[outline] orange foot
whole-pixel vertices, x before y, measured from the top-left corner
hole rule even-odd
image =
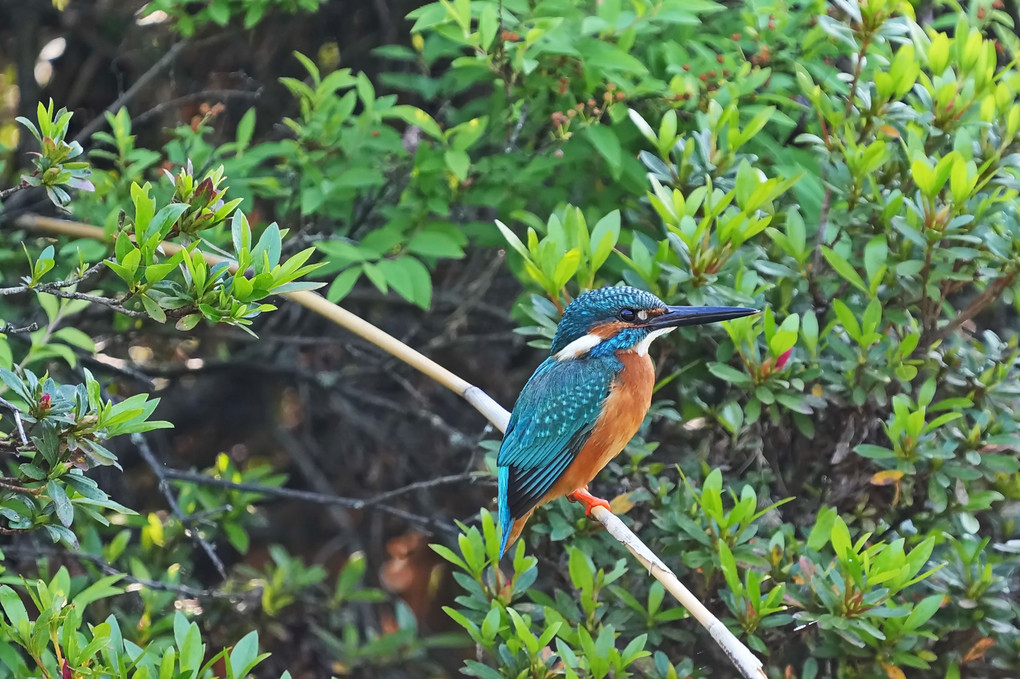
[[[594,518],[592,512],[595,507],[602,507],[611,512],[611,507],[608,501],[594,496],[589,493],[586,485],[583,489],[579,489],[567,495],[566,498],[571,502],[579,502],[584,506],[586,515],[590,518]]]

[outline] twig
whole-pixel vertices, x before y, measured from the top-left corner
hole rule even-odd
[[[105,268],[102,262],[93,265],[79,276],[59,281],[44,283],[35,286],[23,285],[4,288],[0,288],[0,296],[5,296],[21,294],[31,291],[37,292],[52,293],[53,291],[74,286],[91,278],[101,271]]]
[[[30,488],[11,482],[5,478],[0,480],[0,488],[9,492],[36,496],[41,495],[43,491],[43,487],[35,488]],[[17,481],[17,479],[10,479],[13,481]]]
[[[391,515],[422,527],[429,529],[437,528],[454,536],[460,532],[454,525],[432,518],[420,516],[385,504],[377,504],[374,498],[364,499],[352,498],[309,491],[298,490],[245,482],[235,482],[198,473],[168,467],[163,469],[164,476],[177,480],[208,486],[262,494],[268,496],[314,503],[324,505],[337,505],[354,510],[365,510],[370,509]]]
[[[350,312],[330,302],[320,295],[309,291],[296,291],[283,296],[328,319],[400,359],[461,396],[503,433],[509,423],[510,413],[483,391],[387,333]],[[593,516],[646,567],[649,571],[701,624],[721,647],[743,676],[748,679],[766,678],[761,661],[700,602],[641,540],[614,515],[606,509],[595,507]],[[16,222],[19,226],[80,237],[102,239],[106,237],[101,227],[35,216],[22,216]],[[231,487],[235,485],[223,480],[189,474],[187,480]],[[319,502],[323,500],[315,494],[298,491],[285,491],[301,495],[296,498]],[[228,262],[235,271],[236,264],[217,256],[203,254],[210,263]],[[171,255],[181,249],[177,244],[163,243],[164,250]],[[375,507],[393,513],[396,509],[382,504]],[[328,498],[339,505],[350,499]],[[259,488],[238,488],[262,493]],[[285,489],[276,489],[270,494],[278,494]],[[168,468],[165,473],[171,475]]]
[[[13,414],[16,425],[18,431],[23,445],[27,446],[29,445],[29,441],[26,435],[21,418],[20,410],[8,401],[0,397],[0,405],[10,410]]]
[[[809,284],[816,306],[827,308],[828,300],[818,287],[817,282],[823,260],[822,246],[826,241],[829,222],[829,214],[831,203],[831,190],[826,185],[819,210],[819,222],[813,252],[811,268],[809,278]]]
[[[343,393],[352,397],[357,400],[374,407],[405,415],[409,413],[414,415],[426,422],[446,436],[449,443],[455,446],[467,448],[473,447],[473,441],[462,432],[448,423],[438,414],[422,406],[412,406],[408,410],[408,406],[378,395],[348,386],[342,388]],[[417,399],[417,394],[413,394]]]
[[[15,186],[10,187],[6,189],[0,190],[0,203],[4,200],[15,193],[29,186],[30,185],[23,181]]]
[[[457,445],[470,445],[471,441],[468,437],[448,424],[437,414],[426,408],[426,397],[410,383],[411,382],[395,371],[389,371],[388,376],[399,385],[416,401],[420,404],[419,409],[424,412],[429,422],[438,429],[446,432],[451,442]]]
[[[871,38],[871,34],[867,34],[863,37],[862,42],[856,61],[853,74],[853,77],[845,107],[845,113],[844,117],[848,119],[852,111],[855,98],[857,94],[857,90],[864,63],[865,55],[870,44]]]
[[[327,476],[314,458],[313,452],[296,436],[282,427],[276,427],[274,432],[278,441],[288,453],[291,459],[306,482],[317,492],[327,495],[333,490]],[[346,533],[351,534],[355,532],[350,515],[340,507],[331,504],[328,508],[329,515],[335,525]]]
[[[138,80],[110,105],[105,110],[102,114],[98,115],[86,125],[82,129],[75,138],[76,142],[83,143],[106,124],[106,113],[114,113],[135,97],[140,90],[159,75],[170,65],[189,43],[185,40],[175,44],[152,66],[138,78]]]
[[[34,322],[22,327],[17,327],[9,322],[6,322],[0,326],[0,334],[4,334],[11,335],[35,332],[39,327],[38,323]]]
[[[144,436],[139,433],[133,433],[130,440],[139,450],[143,458],[153,471],[159,481],[159,487],[172,511],[185,528],[193,540],[207,555],[223,579],[227,579],[226,570],[222,561],[217,554],[214,547],[201,536],[201,532],[193,522],[183,513],[167,480],[166,468],[156,457]]]
[[[262,93],[261,88],[255,91],[241,90],[205,90],[184,95],[161,103],[133,118],[132,126],[140,126],[164,112],[177,106],[195,102],[200,102],[212,99],[221,99],[246,98],[255,100],[261,97]]]
[[[120,300],[112,298],[73,291],[55,289],[47,292],[59,298],[82,300],[107,307],[126,316],[133,318],[149,318],[148,314],[144,311],[128,309]],[[167,313],[167,317],[186,314],[185,310],[170,310],[174,313]]]
[[[126,316],[133,318],[148,318],[148,314],[143,311],[126,308],[122,300],[80,292],[76,290],[65,290],[90,279],[106,268],[103,260],[93,265],[79,276],[60,281],[49,282],[36,285],[24,285],[0,288],[0,297],[28,293],[26,292],[45,293],[61,298],[82,300],[105,306]],[[187,308],[174,310],[168,316],[179,316],[188,312]]]
[[[491,475],[478,472],[468,472],[438,477],[424,481],[416,482],[397,489],[385,492],[365,501],[364,506],[369,507],[382,503],[412,492],[465,482],[469,485],[482,482],[490,485],[494,485]]]
[[[1014,283],[1018,272],[1013,271],[993,281],[962,311],[946,325],[934,332],[930,338],[924,337],[918,344],[919,349],[926,348],[935,342],[943,340],[966,322],[971,319],[1001,295],[1005,289]]]
[[[526,101],[521,107],[521,111],[518,120],[507,141],[504,151],[505,155],[512,152],[527,120],[528,112],[528,105]]]

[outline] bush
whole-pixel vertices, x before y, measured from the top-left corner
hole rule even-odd
[[[353,530],[370,556],[351,548],[342,565],[313,563],[261,538],[263,525],[287,522],[265,500],[289,496],[277,467],[204,449],[200,472],[154,469],[172,510],[134,514],[93,467],[118,464],[110,439],[127,434],[144,455],[157,408],[144,361],[99,381],[79,363],[112,331],[132,332],[138,344],[160,350],[159,323],[206,342],[204,359],[244,352],[240,344],[216,345],[205,324],[235,325],[270,340],[286,332],[272,322],[270,295],[316,287],[397,328],[428,321],[377,310],[397,297],[426,310],[459,295],[455,313],[470,316],[475,288],[454,286],[455,271],[477,283],[480,262],[505,245],[518,299],[511,312],[532,347],[547,347],[562,308],[583,289],[625,280],[672,303],[756,305],[763,314],[712,327],[681,329],[656,346],[659,380],[651,415],[637,438],[596,482],[634,529],[765,662],[769,677],[1010,676],[1020,669],[1019,611],[1009,589],[1018,561],[1017,342],[1020,164],[1020,77],[1009,57],[1019,46],[1009,15],[995,6],[915,8],[884,0],[863,3],[557,2],[454,0],[414,8],[408,43],[377,46],[387,66],[374,76],[338,65],[314,44],[302,45],[279,83],[289,99],[274,128],[251,108],[221,125],[215,108],[143,146],[125,109],[110,113],[87,153],[69,137],[71,114],[40,104],[36,121],[21,121],[41,152],[14,191],[34,192],[116,237],[111,248],[78,238],[44,243],[13,208],[0,241],[4,280],[0,345],[5,471],[0,483],[0,532],[12,535],[0,601],[7,635],[0,656],[15,676],[145,676],[245,676],[258,661],[262,677],[309,668],[312,674],[644,677],[730,676],[732,666],[683,610],[570,504],[544,506],[499,572],[495,528],[488,510],[454,528],[431,514],[464,515],[463,497],[429,501],[425,483],[373,500],[369,458],[431,475],[464,469],[464,461],[393,429],[370,449],[343,435],[344,465],[359,498],[314,498],[351,509],[339,522],[373,523],[361,511],[382,512],[433,530],[437,560],[392,529]],[[269,17],[328,10],[332,3],[212,3],[195,15],[177,2],[152,3],[183,36],[232,23],[264,31]],[[413,406],[392,405],[384,388],[373,384],[361,406],[415,413],[441,433],[441,450],[476,447],[459,432],[463,407],[405,382]],[[491,352],[484,372],[466,355],[449,356],[487,388],[514,393],[513,360]],[[350,371],[328,377],[281,353],[282,370],[322,394],[346,398]],[[10,555],[33,553],[36,535],[81,551],[73,558],[61,549],[21,564]],[[200,552],[230,545],[230,557],[204,574]],[[229,254],[240,266],[207,265],[201,251]],[[457,631],[428,617],[429,605],[441,605]],[[457,594],[445,596],[444,570],[451,568]],[[491,500],[486,490],[469,494],[469,507]],[[292,638],[307,638],[306,653],[285,647]],[[484,464],[490,470],[498,442],[488,441]],[[23,241],[28,265],[11,253]]]

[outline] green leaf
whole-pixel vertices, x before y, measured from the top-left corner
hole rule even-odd
[[[805,415],[812,414],[813,410],[803,395],[786,392],[779,392],[775,394],[776,401],[791,411]]]
[[[862,331],[859,323],[851,310],[840,299],[833,299],[833,308],[841,324],[854,341],[860,342],[862,337]]]
[[[66,343],[79,348],[91,354],[95,352],[95,344],[92,338],[87,334],[76,328],[68,326],[58,329],[53,336],[58,339]]]
[[[442,141],[444,137],[442,130],[432,117],[417,107],[406,105],[399,105],[392,107],[381,113],[383,118],[392,117],[397,117],[412,125],[419,127],[424,132],[433,138]]]
[[[847,527],[844,521],[840,516],[836,515],[833,521],[830,533],[830,541],[836,556],[841,561],[845,560],[848,552],[853,552],[851,538]]]
[[[369,262],[362,263],[362,270],[369,281],[373,283],[378,290],[384,294],[388,292],[389,286],[385,276],[380,268],[374,264]]]
[[[330,302],[336,303],[343,299],[352,289],[361,275],[362,271],[360,267],[351,267],[340,273],[334,280],[327,291],[326,296]]]
[[[719,540],[717,544],[719,553],[721,568],[723,572],[724,578],[730,591],[736,594],[743,592],[743,588],[739,578],[736,562],[730,549],[724,541]]]
[[[72,603],[81,610],[92,602],[118,595],[124,592],[123,588],[112,586],[124,578],[125,574],[113,574],[100,578],[74,596]]]
[[[441,258],[463,258],[464,253],[459,243],[449,234],[439,230],[431,229],[426,229],[415,235],[408,243],[408,251],[425,256]]]
[[[869,291],[859,274],[847,260],[833,250],[825,246],[821,246],[821,250],[824,257],[833,269],[843,278],[861,291],[867,294]]]
[[[870,444],[860,444],[855,449],[856,453],[864,457],[871,459],[893,459],[897,456],[894,451],[888,448]]]
[[[527,247],[504,223],[499,220],[495,220],[497,227],[510,247],[512,248],[527,260],[530,259],[530,253]]]
[[[180,655],[180,665],[183,672],[191,670],[194,676],[201,667],[205,649],[204,643],[202,645],[200,632],[197,624],[191,623],[188,627],[182,642],[179,647]]]
[[[223,0],[215,1],[207,8],[208,15],[211,20],[220,26],[224,26],[230,21],[230,6]]]
[[[230,653],[230,665],[233,672],[233,676],[239,679],[247,676],[255,665],[259,662],[258,653],[258,631],[252,630],[239,640]]]
[[[255,115],[256,110],[253,106],[243,115],[237,126],[236,133],[236,152],[238,156],[241,156],[250,143],[253,135],[256,120]],[[248,21],[250,17],[246,17],[246,22]]]
[[[406,273],[410,280],[410,288],[411,296],[408,298],[421,308],[426,309],[430,308],[433,291],[432,281],[430,272],[422,262],[416,258],[406,255],[403,260]]]
[[[566,252],[557,263],[555,269],[552,274],[552,280],[557,290],[564,287],[577,270],[581,257],[580,251],[575,248]]]
[[[800,334],[804,344],[813,357],[816,354],[818,342],[818,321],[813,311],[807,310],[801,314]]]
[[[750,376],[743,372],[723,363],[712,362],[707,365],[710,372],[718,378],[736,385],[743,388],[749,388],[752,384],[752,380]]]
[[[615,131],[605,125],[593,124],[586,128],[586,139],[606,161],[613,179],[619,179],[622,172],[623,149]]]
[[[251,248],[251,230],[247,218],[240,210],[236,210],[233,215],[231,221],[231,234],[234,251],[239,257],[243,253],[249,252]]]
[[[142,293],[139,297],[140,297],[144,308],[151,318],[160,323],[164,323],[166,320],[166,315],[162,308],[150,297]]]
[[[70,526],[73,521],[74,513],[74,509],[62,485],[55,480],[50,480],[47,485],[47,493],[53,502],[58,520],[65,526]]]
[[[570,547],[569,550],[568,568],[572,583],[578,589],[585,592],[590,591],[594,584],[592,565],[583,551],[577,548]]]
[[[909,632],[917,629],[926,623],[939,609],[945,600],[944,594],[935,594],[921,600],[914,608],[903,622],[903,629]]]
[[[592,274],[596,273],[601,266],[605,263],[618,241],[621,228],[621,216],[619,210],[613,210],[597,222],[591,233],[590,240],[592,249],[590,258]]]
[[[160,240],[164,239],[173,227],[173,225],[190,206],[185,203],[171,203],[157,212],[145,228],[143,236],[143,241],[148,242],[151,238],[156,237]]]
[[[20,596],[12,588],[7,585],[0,585],[0,604],[10,624],[17,629],[23,625],[26,625],[29,621],[28,615]]]
[[[869,284],[869,292],[874,295],[883,277],[887,267],[886,262],[888,255],[888,248],[885,236],[876,236],[870,240],[865,247],[864,256],[864,262]]]
[[[833,507],[823,506],[819,510],[815,523],[807,539],[807,547],[812,550],[817,551],[829,542],[835,520],[838,515],[837,511]]]
[[[461,183],[467,179],[469,167],[471,162],[470,157],[466,151],[449,149],[444,154],[445,164],[450,171]]]
[[[176,329],[183,332],[186,332],[194,329],[202,318],[201,314],[196,313],[192,314],[189,314],[180,318],[175,325]]]

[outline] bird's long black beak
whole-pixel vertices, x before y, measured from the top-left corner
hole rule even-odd
[[[737,307],[707,307],[685,306],[670,306],[665,313],[648,320],[647,327],[657,329],[698,325],[712,323],[739,318],[758,313],[756,309]]]

